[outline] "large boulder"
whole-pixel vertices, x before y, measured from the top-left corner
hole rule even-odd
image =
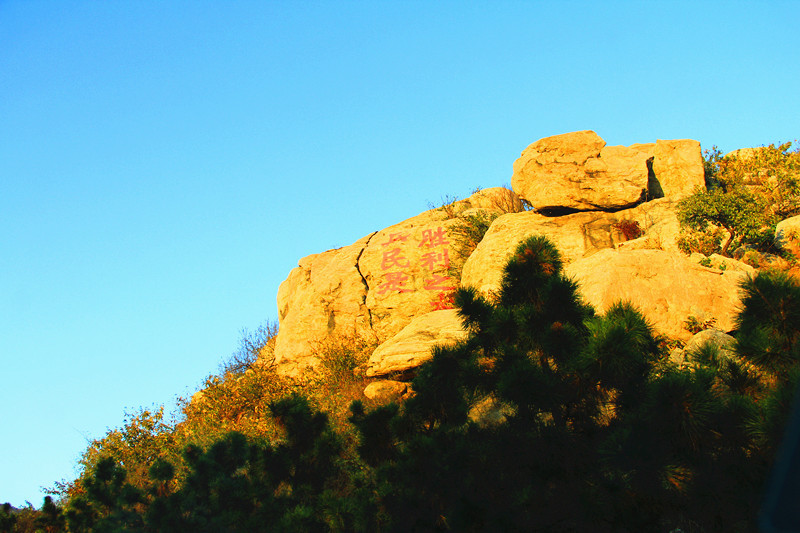
[[[380,380],[369,383],[363,391],[365,397],[377,403],[383,404],[399,400],[408,394],[409,388],[408,383],[392,380]]]
[[[652,146],[640,145],[633,147],[612,146],[607,148],[605,141],[592,131],[581,131],[544,138],[528,146],[514,163],[511,184],[515,192],[538,210],[566,208],[583,210],[610,209],[629,207],[639,202],[648,186],[647,158],[652,157]]]
[[[464,200],[431,210],[369,235],[349,246],[304,258],[281,285],[278,292],[279,330],[275,348],[275,360],[280,373],[298,375],[318,362],[313,349],[323,339],[361,337],[380,343],[388,339],[405,327],[415,317],[432,311],[453,308],[452,293],[459,285],[459,272],[454,267],[463,263],[460,246],[448,231],[464,221],[457,215],[466,212],[498,213],[520,201],[514,193],[502,188],[482,190]]]
[[[704,168],[700,143],[694,140],[683,139],[681,140],[657,140],[654,151],[653,172],[665,197],[675,200],[679,200],[691,194],[697,188],[705,188]]]
[[[701,331],[693,335],[689,340],[684,347],[685,354],[689,355],[693,354],[703,347],[709,345],[716,347],[720,351],[719,355],[729,358],[735,358],[735,338],[716,328],[710,328]]]
[[[539,211],[588,210],[612,210],[629,208],[647,198],[666,197],[677,201],[690,194],[697,187],[704,187],[704,169],[699,142],[692,140],[659,140],[655,143],[635,144],[628,146],[608,146],[594,131],[581,131],[544,138],[528,146],[514,163],[511,184],[515,192]]]
[[[655,327],[658,332],[677,339],[687,340],[692,336],[683,326],[689,316],[714,318],[719,329],[729,331],[735,328],[735,318],[739,311],[739,285],[747,273],[736,271],[721,271],[701,266],[682,255],[661,250],[624,250],[616,251],[608,249],[565,266],[565,273],[579,283],[579,289],[584,299],[600,312],[607,310],[611,304],[621,300],[631,301]]]
[[[359,269],[368,288],[365,301],[369,314],[372,330],[379,342],[386,340],[407,325],[414,317],[436,310],[452,308],[452,293],[458,286],[458,274],[450,267],[458,259],[459,247],[455,239],[448,234],[451,227],[459,222],[458,218],[447,218],[449,214],[436,210],[432,210],[377,232],[365,247],[358,261]]]
[[[783,250],[792,251],[798,242],[800,242],[800,215],[783,220],[777,224],[775,234],[775,241],[777,246]]]
[[[368,377],[399,373],[415,368],[431,358],[434,346],[441,344],[453,344],[466,338],[467,334],[455,309],[448,309],[431,312],[417,317],[398,333],[377,348],[369,360],[366,373]]]
[[[358,259],[366,245],[375,234],[371,234],[349,246],[305,257],[280,286],[278,292],[279,331],[275,345],[275,362],[285,373],[294,374],[302,373],[306,366],[314,364],[313,347],[320,339],[331,336],[354,336],[370,334],[369,312],[365,302],[368,287],[358,268]]]
[[[545,235],[557,245],[566,264],[591,255],[603,249],[624,248],[652,248],[677,251],[676,238],[679,232],[679,223],[675,214],[673,204],[667,199],[660,199],[641,204],[635,208],[616,212],[580,212],[558,217],[548,217],[535,212],[512,213],[501,216],[494,221],[480,243],[464,264],[460,285],[474,287],[487,296],[499,289],[503,270],[518,243],[531,235]],[[645,233],[635,240],[628,240],[621,229],[622,223],[635,224]]]

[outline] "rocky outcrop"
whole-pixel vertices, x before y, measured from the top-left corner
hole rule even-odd
[[[515,192],[538,210],[566,208],[587,210],[604,209],[616,209],[633,206],[641,200],[648,183],[648,171],[646,161],[651,155],[647,150],[621,147],[606,147],[605,141],[592,131],[581,131],[544,138],[528,146],[514,164],[511,185]]]
[[[431,358],[431,351],[436,344],[453,344],[465,338],[467,334],[455,309],[448,309],[431,312],[417,317],[398,333],[378,347],[373,353],[368,363],[366,373],[367,377],[403,372],[416,367]]]
[[[705,188],[704,169],[700,143],[694,140],[658,140],[655,145],[653,165],[654,176],[665,197],[675,200],[679,200],[691,194],[698,188]]]
[[[691,355],[697,352],[700,348],[710,345],[718,349],[721,356],[731,358],[735,358],[735,338],[716,328],[710,328],[694,334],[684,347],[684,351],[687,355]]]
[[[615,210],[629,208],[649,198],[666,197],[676,200],[688,195],[698,186],[704,186],[703,165],[699,142],[690,140],[673,140],[627,146],[608,146],[594,131],[581,131],[540,139],[526,148],[514,164],[511,185],[515,192],[540,212],[560,212],[564,210]]]
[[[784,220],[778,223],[776,227],[775,240],[778,247],[785,250],[792,250],[792,244],[800,242],[800,216],[796,216]]]
[[[656,248],[677,252],[676,238],[679,232],[679,225],[672,202],[667,199],[660,199],[640,205],[633,209],[610,213],[601,211],[581,212],[558,217],[547,217],[535,212],[513,213],[502,216],[495,220],[480,243],[463,266],[461,285],[474,287],[485,295],[499,289],[503,269],[517,244],[530,235],[546,235],[557,245],[566,263],[572,262],[591,255],[603,249],[627,248]],[[641,237],[628,241],[621,228],[621,222],[636,223],[643,233]]]
[[[482,190],[465,199],[437,209],[433,209],[362,238],[352,245],[303,258],[277,291],[280,327],[275,349],[275,360],[281,373],[296,375],[315,364],[314,347],[320,339],[361,337],[374,339],[378,344],[390,338],[411,322],[413,318],[432,311],[452,308],[452,293],[459,284],[458,272],[454,272],[453,265],[458,262],[463,264],[458,243],[449,234],[450,229],[461,222],[459,213],[480,211],[499,213],[521,206],[519,198],[511,191],[503,188]]]
[[[372,382],[366,386],[363,392],[366,398],[380,404],[384,404],[390,402],[400,400],[409,394],[409,387],[407,383],[394,380],[380,380]]]
[[[735,328],[734,320],[739,310],[739,284],[747,274],[736,271],[722,271],[698,265],[684,256],[659,250],[603,250],[591,256],[574,262],[566,266],[565,273],[578,282],[580,292],[586,301],[602,313],[612,304],[621,300],[627,300],[642,311],[658,332],[677,339],[688,340],[692,335],[684,328],[684,323],[689,316],[714,318],[719,329],[729,331]]]
[[[628,299],[641,308],[659,332],[678,338],[688,338],[683,323],[689,315],[715,318],[720,328],[730,330],[738,301],[737,281],[753,269],[728,258],[697,258],[693,261],[678,253],[676,242],[680,227],[675,212],[676,201],[704,184],[699,142],[687,140],[658,140],[654,143],[610,147],[593,131],[581,131],[542,139],[530,145],[513,165],[512,188],[482,189],[466,199],[433,209],[368,235],[349,246],[303,258],[280,287],[278,297],[280,328],[273,354],[280,373],[299,374],[317,363],[315,351],[323,340],[365,338],[377,345],[365,369],[369,377],[404,376],[431,356],[431,348],[438,343],[454,343],[466,336],[453,306],[452,293],[457,286],[474,286],[487,296],[499,289],[503,268],[518,242],[535,233],[549,237],[563,254],[567,272],[579,280],[584,297],[601,312],[619,298]],[[469,257],[462,257],[456,234],[470,213],[497,217]],[[523,211],[523,198],[538,211]]]
[[[370,235],[349,246],[305,257],[281,285],[278,291],[279,332],[275,347],[275,362],[289,373],[296,374],[304,371],[304,367],[314,363],[311,359],[314,343],[325,336],[350,336],[370,334],[369,311],[365,303],[367,288],[358,267],[358,260],[364,248],[374,235]]]

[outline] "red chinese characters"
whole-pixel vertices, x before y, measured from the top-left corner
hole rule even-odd
[[[414,277],[410,273],[413,266],[411,258],[419,257],[417,265],[426,273],[422,284],[424,290],[437,292],[436,298],[430,303],[434,310],[453,308],[453,291],[457,286],[457,282],[447,275],[450,265],[449,251],[446,231],[441,227],[422,230],[421,239],[416,248],[423,248],[421,255],[407,249],[409,235],[405,233],[390,233],[387,241],[380,245],[386,249],[382,252],[381,269],[384,273],[383,281],[376,289],[377,294],[382,296],[394,293],[413,292],[415,288]]]
[[[433,310],[439,310],[450,309],[454,308],[454,297],[452,292],[440,292],[435,300],[431,302]]]
[[[437,269],[437,267],[445,270],[449,269],[449,250],[446,248],[439,252],[430,252],[423,254],[421,261],[422,266],[432,271]]]
[[[402,272],[388,272],[385,277],[385,281],[377,289],[377,293],[380,295],[384,295],[388,292],[392,292],[396,291],[402,293],[407,292],[411,292],[412,289],[406,287],[406,283],[410,278]]]
[[[445,246],[450,243],[446,239],[446,233],[442,227],[439,227],[435,230],[428,229],[423,231],[422,234],[423,238],[421,242],[418,246],[420,247],[425,246],[432,247],[441,246]]]
[[[394,267],[405,268],[411,265],[404,255],[402,249],[398,247],[384,252],[381,265],[381,269],[385,271]]]
[[[418,247],[438,248],[433,251],[423,254],[421,264],[430,271],[430,277],[425,280],[423,287],[427,290],[438,291],[437,299],[431,302],[434,310],[449,309],[453,307],[452,291],[456,289],[456,283],[449,276],[436,273],[436,271],[447,271],[449,267],[449,250],[447,246],[451,243],[447,240],[446,231],[441,227],[434,229],[429,229],[422,231],[422,240]]]
[[[456,286],[452,285],[452,279],[448,276],[444,276],[437,274],[432,274],[431,278],[425,281],[424,288],[427,290],[437,290],[442,291],[451,290],[455,290]]]

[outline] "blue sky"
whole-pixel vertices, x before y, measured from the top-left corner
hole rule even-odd
[[[611,145],[687,137],[726,150],[796,139],[800,123],[799,2],[467,2],[272,2],[0,0],[0,458],[0,502],[41,504],[40,488],[76,476],[75,464],[88,441],[121,424],[125,411],[164,403],[171,409],[177,396],[191,394],[236,348],[241,331],[276,317],[276,289],[302,256],[349,244],[367,234],[417,214],[446,195],[464,197],[475,188],[508,184],[513,161],[528,144],[544,136],[593,128]]]

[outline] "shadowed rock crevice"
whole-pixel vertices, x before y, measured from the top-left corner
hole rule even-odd
[[[659,198],[663,198],[665,196],[660,182],[657,178],[653,169],[654,157],[652,157],[646,160],[648,175],[648,185],[646,195],[648,201]]]
[[[554,218],[566,216],[578,213],[616,213],[634,208],[645,202],[649,201],[654,198],[648,198],[648,191],[643,189],[641,195],[637,201],[622,207],[612,207],[594,206],[591,208],[581,209],[563,206],[546,207],[535,210],[535,212],[545,217]],[[659,197],[664,197],[663,194]]]
[[[363,297],[361,302],[367,313],[367,317],[370,329],[373,330],[373,319],[371,311],[367,305],[366,301],[370,288],[367,280],[360,267],[360,261],[363,254],[372,239],[378,232],[376,231],[369,235],[366,242],[356,258],[355,265],[354,264],[356,270],[360,276],[365,289]]]

